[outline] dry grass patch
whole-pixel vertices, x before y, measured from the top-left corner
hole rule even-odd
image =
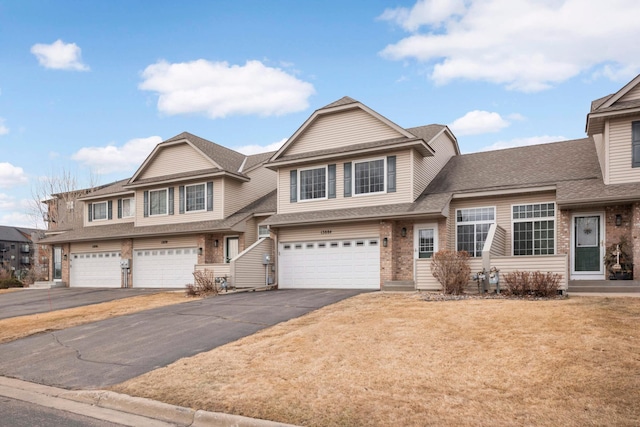
[[[23,288],[10,288],[6,289],[0,289],[0,294],[12,292],[18,291],[22,291],[25,289]]]
[[[478,300],[426,302],[414,296],[375,293],[357,296],[200,355],[185,359],[114,387],[115,391],[190,407],[311,426],[385,426],[390,425],[505,426],[522,425],[555,426],[636,425],[640,424],[640,329],[640,298],[582,298],[542,301],[500,300]]]
[[[5,319],[0,320],[0,343],[7,342],[45,331],[58,330],[122,315],[168,305],[176,304],[192,300],[185,297],[183,292],[178,293],[172,292],[162,292],[154,294],[138,296],[85,306]]]

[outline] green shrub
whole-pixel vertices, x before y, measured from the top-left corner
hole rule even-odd
[[[431,265],[431,271],[433,275],[439,282],[442,285],[443,293],[448,294],[462,294],[468,284],[471,274],[471,269],[469,265],[469,254],[465,251],[457,251],[441,250],[433,254]]]
[[[17,288],[19,288],[23,287],[23,283],[18,280],[19,279],[13,278],[6,278],[8,279],[4,279],[0,280],[0,289]]]
[[[504,275],[504,279],[506,283],[506,293],[511,295],[518,296],[552,297],[557,295],[562,277],[562,275],[550,272],[544,273],[537,271],[533,272],[521,271],[515,271]]]

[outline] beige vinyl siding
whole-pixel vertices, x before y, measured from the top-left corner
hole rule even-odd
[[[246,221],[246,224],[244,234],[244,243],[245,247],[252,245],[258,239],[257,228],[257,222],[255,218],[251,218]]]
[[[416,259],[416,288],[419,290],[441,290],[442,288],[440,282],[431,274],[431,259]],[[472,258],[469,263],[472,274],[482,270],[482,258]],[[472,286],[476,283],[470,280],[468,285]]]
[[[201,154],[185,142],[185,144],[173,145],[161,148],[151,160],[147,166],[136,179],[143,179],[157,177],[180,173],[206,169],[210,169],[216,167],[210,160]]]
[[[164,215],[144,217],[144,191],[151,191],[169,188],[168,186],[160,186],[136,190],[136,226],[160,225],[165,224],[185,223],[199,221],[223,219],[223,194],[222,187],[224,178],[216,178],[212,180],[199,180],[191,182],[185,182],[178,185],[173,185],[174,191],[174,215]],[[205,183],[208,181],[213,181],[213,211],[194,212],[181,214],[179,212],[179,185],[185,185]]]
[[[133,246],[134,250],[147,249],[177,248],[186,248],[197,247],[198,243],[198,237],[194,234],[189,236],[162,236],[150,238],[141,238],[133,240]]]
[[[544,273],[548,272],[555,273],[562,275],[560,289],[567,289],[568,281],[568,259],[567,255],[563,254],[562,255],[532,256],[502,257],[491,257],[491,266],[497,268],[500,272],[500,285],[503,290],[506,285],[504,279],[504,275],[514,271],[539,271]]]
[[[321,115],[302,133],[286,151],[284,155],[291,155],[321,150],[338,148],[349,145],[395,138],[404,135],[358,107],[328,115]]]
[[[607,161],[606,157],[607,153],[605,145],[605,140],[603,134],[597,134],[593,136],[597,155],[604,181],[605,184],[608,184],[608,178]]]
[[[224,178],[224,215],[226,217],[234,213],[267,194],[276,189],[277,172],[264,167],[260,167],[249,172],[247,175],[251,180],[247,182],[241,182],[228,178]]]
[[[455,199],[451,201],[449,214],[448,235],[452,237],[448,241],[448,250],[456,250],[456,209],[490,207],[496,207],[496,224],[504,229],[506,242],[505,247],[506,255],[512,255],[512,206],[519,204],[546,203],[555,202],[555,192],[543,192],[539,193],[535,193],[516,195],[487,197],[483,198],[463,199]],[[556,250],[558,244],[557,237],[558,215],[556,207],[556,213],[555,228],[556,226],[555,240]]]
[[[634,182],[640,181],[640,168],[632,168],[632,122],[640,120],[640,115],[635,117],[615,120],[611,120],[608,127],[609,161],[609,184],[614,184]]]
[[[493,240],[490,250],[491,256],[503,256],[508,254],[507,247],[507,234],[505,229],[501,226],[497,226]]]
[[[71,247],[70,249],[71,253],[101,252],[114,251],[121,251],[121,240],[110,240],[108,241],[101,241],[83,242],[71,243]]]
[[[312,200],[299,201],[295,203],[290,203],[290,170],[299,168],[285,168],[279,169],[278,198],[278,214],[293,213],[321,210],[339,209],[383,205],[397,203],[409,203],[414,201],[412,189],[411,164],[411,150],[396,151],[383,156],[366,156],[336,161],[336,198],[332,199]],[[354,195],[344,198],[344,163],[385,158],[389,155],[396,155],[396,193],[379,193],[367,195]],[[335,162],[328,162],[309,165],[305,165],[303,169],[318,167],[323,167]],[[352,178],[354,175],[354,169],[352,165]]]
[[[430,157],[423,157],[415,151],[412,152],[413,159],[414,177],[413,199],[416,200],[428,185],[449,160],[452,156],[456,155],[455,146],[454,142],[443,132],[435,140],[430,143],[435,152],[434,156]]]
[[[273,258],[273,242],[269,237],[258,241],[241,253],[231,264],[231,274],[233,278],[233,285],[238,288],[244,288],[261,287],[266,285],[266,269],[263,263],[263,254],[269,254]]]
[[[85,227],[108,225],[131,222],[135,222],[135,214],[131,217],[121,218],[117,218],[118,214],[118,199],[123,198],[134,198],[134,194],[124,197],[111,198],[107,199],[86,201],[82,206],[83,210],[83,222]],[[88,220],[88,203],[100,203],[106,201],[112,201],[112,220],[94,220],[90,222]],[[135,207],[137,213],[137,204]],[[134,205],[136,202],[134,199]]]
[[[632,89],[626,94],[619,99],[614,105],[618,102],[623,102],[635,100],[640,99],[640,85],[639,85]]]
[[[380,236],[379,224],[376,222],[363,222],[361,223],[337,224],[328,224],[324,226],[304,226],[283,228],[278,230],[278,240],[280,243],[289,242],[312,241],[328,241],[340,239],[346,239],[362,237],[372,238]]]

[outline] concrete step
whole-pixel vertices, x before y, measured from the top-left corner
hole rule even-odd
[[[569,282],[568,288],[568,292],[583,292],[606,293],[618,293],[622,292],[626,293],[630,292],[633,293],[640,292],[640,281],[634,280],[602,280],[600,281],[592,280],[587,281],[573,280]]]
[[[44,281],[38,281],[28,287],[27,289],[46,289],[57,288],[66,287],[66,283],[57,281],[56,282]]]
[[[412,292],[416,290],[414,281],[386,281],[383,285],[381,290],[385,291],[400,292]]]
[[[569,286],[568,291],[569,293],[573,292],[588,293],[640,293],[640,287],[636,286]]]

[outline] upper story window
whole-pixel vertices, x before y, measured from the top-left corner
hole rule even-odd
[[[153,190],[149,191],[149,216],[160,215],[167,215],[168,211],[168,189],[162,189],[160,190]]]
[[[203,182],[202,184],[190,185],[185,185],[185,208],[186,212],[193,212],[202,211],[206,210],[206,186]]]
[[[495,207],[481,207],[483,208],[456,209],[456,238],[458,251],[467,251],[472,257],[481,256],[482,252],[491,224],[495,223]]]
[[[516,205],[512,207],[513,235],[513,255],[550,255],[554,254],[555,240],[555,203],[541,203],[537,204]]]
[[[124,218],[133,217],[135,214],[135,198],[126,198],[119,201],[119,218]]]
[[[385,191],[385,159],[377,159],[373,160],[360,162],[354,162],[354,195],[362,194],[379,193]]]
[[[265,225],[259,225],[258,228],[258,238],[269,237],[270,237],[270,234],[269,227]]]
[[[93,203],[92,206],[92,211],[93,220],[97,221],[102,220],[106,220],[107,218],[107,202],[105,201],[106,202]]]
[[[308,169],[299,171],[299,179],[300,185],[299,184],[300,200],[323,199],[327,196],[327,167],[322,167],[320,168]]]
[[[632,124],[632,167],[640,167],[640,121],[633,121]]]

